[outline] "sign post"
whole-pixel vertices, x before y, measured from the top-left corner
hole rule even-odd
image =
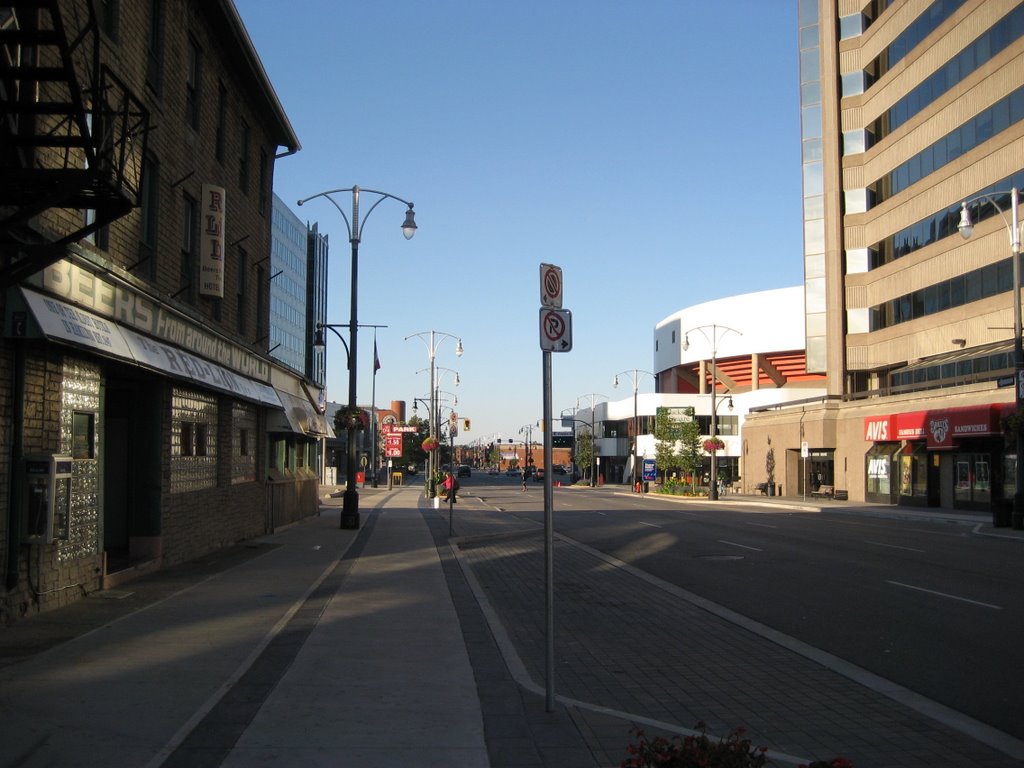
[[[541,263],[540,268],[540,300],[541,306],[539,315],[540,347],[542,351],[543,386],[543,447],[545,474],[544,481],[545,580],[546,592],[546,711],[553,712],[555,707],[554,680],[555,669],[554,646],[553,502],[552,443],[552,393],[551,352],[571,352],[572,344],[571,311],[562,309],[563,280],[561,268],[554,265]]]

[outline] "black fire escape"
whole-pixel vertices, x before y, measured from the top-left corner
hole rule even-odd
[[[67,244],[77,242],[138,207],[149,113],[122,82],[100,60],[100,36],[93,0],[39,0],[0,6],[0,240],[0,289],[15,284],[63,257]],[[59,232],[45,231],[36,217],[53,209],[67,209]]]

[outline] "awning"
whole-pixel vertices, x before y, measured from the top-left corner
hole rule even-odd
[[[1006,340],[941,354],[921,359],[902,367],[889,371],[889,375],[896,375],[934,366],[948,364],[1004,352],[1008,353],[1012,352],[1013,344],[1012,340]]]
[[[147,337],[123,325],[54,298],[20,287],[21,294],[42,335],[48,338],[60,341],[199,385],[227,393],[239,398],[278,408],[283,407],[277,391],[267,384],[238,374],[222,366],[194,355],[184,350]],[[19,328],[13,335],[27,335],[27,328]]]
[[[300,397],[278,390],[277,394],[282,403],[283,411],[272,412],[269,416],[267,424],[267,431],[273,433],[291,432],[317,438],[328,437],[334,437],[333,431],[325,418],[307,398]]]

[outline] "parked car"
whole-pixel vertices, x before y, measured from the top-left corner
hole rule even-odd
[[[543,482],[544,480],[545,472],[544,468],[537,468],[534,473],[534,482]]]
[[[459,465],[456,472],[456,477],[471,477],[471,468],[467,465]]]

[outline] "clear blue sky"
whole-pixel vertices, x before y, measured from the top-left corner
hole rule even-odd
[[[564,307],[572,311],[574,349],[552,357],[553,414],[574,406],[578,396],[596,392],[618,399],[631,396],[631,384],[612,389],[612,379],[620,370],[652,369],[654,325],[681,308],[722,296],[798,284],[803,279],[796,0],[732,0],[715,4],[696,0],[440,0],[422,1],[235,0],[240,14],[304,149],[276,163],[275,190],[303,220],[316,221],[331,240],[328,320],[348,322],[350,252],[344,220],[326,200],[295,207],[294,201],[324,190],[357,186],[385,191],[414,202],[419,231],[409,242],[399,232],[405,206],[385,200],[365,223],[359,261],[359,321],[389,326],[376,336],[382,366],[375,379],[377,406],[429,395],[427,345],[408,335],[433,330],[461,337],[466,353],[457,359],[453,341],[440,343],[436,365],[459,371],[461,386],[442,373],[441,389],[457,393],[459,416],[472,419],[472,429],[456,442],[519,436],[519,428],[543,416],[542,354],[539,347],[540,263],[557,264],[564,272]],[[328,399],[347,400],[344,349],[329,335]],[[372,378],[372,330],[359,336],[359,402],[370,404]],[[652,378],[643,376],[640,392],[653,392]],[[339,198],[348,213],[351,195]]]

